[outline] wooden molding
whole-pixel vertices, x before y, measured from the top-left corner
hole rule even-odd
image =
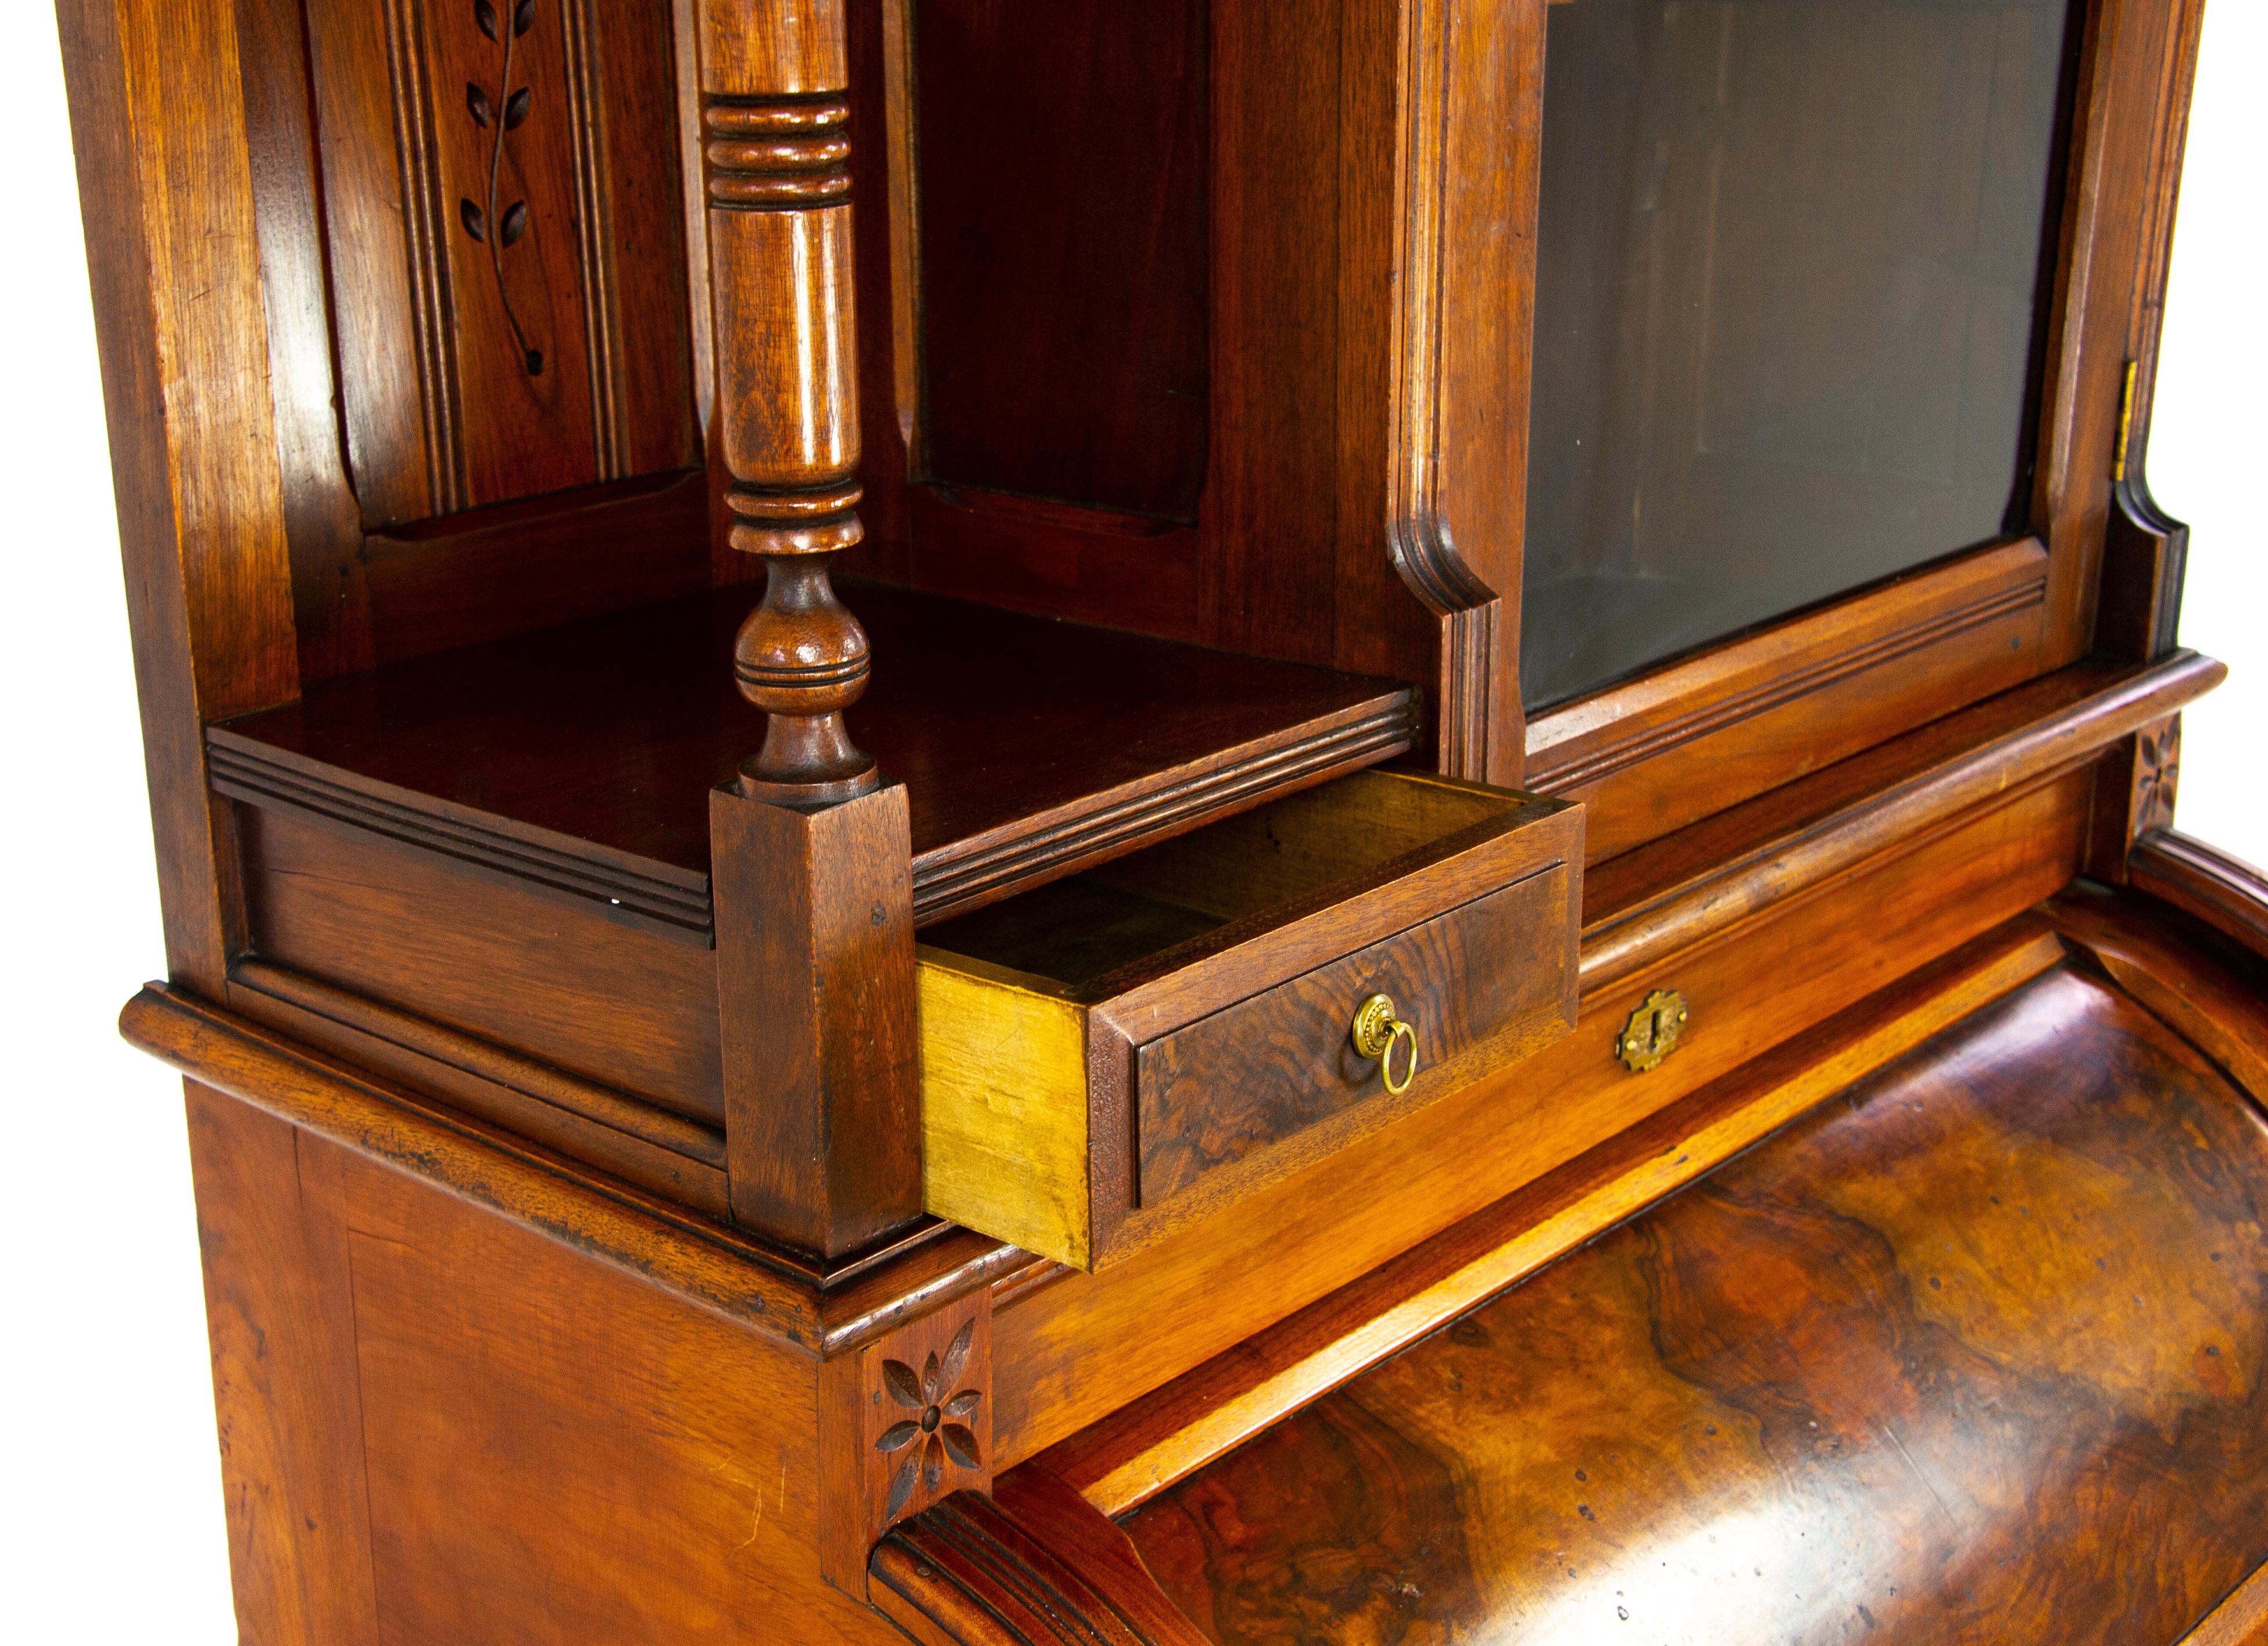
[[[2139,837],[2127,860],[2130,885],[2210,924],[2254,954],[2268,959],[2268,877],[2250,864],[2169,828],[2161,828]]]
[[[1895,736],[1943,705],[1950,689],[1956,702],[1970,702],[2036,674],[2048,569],[2044,547],[2026,539],[1960,557],[1815,613],[1795,618],[1540,716],[1528,728],[1527,784],[1589,805],[1593,860],[1611,856]]]
[[[1060,1482],[1027,1466],[1002,1480],[990,1499],[972,1492],[958,1493],[889,1532],[872,1554],[869,1598],[924,1646],[1204,1646],[1204,1638],[1159,1590],[1130,1543],[1118,1529]]]
[[[610,919],[709,947],[713,942],[709,877],[650,859],[637,859],[530,826],[514,824],[435,798],[365,778],[214,726],[206,734],[212,789],[230,799],[286,812],[511,887],[597,910]]]
[[[706,947],[713,943],[710,875],[681,863],[608,847],[372,778],[226,727],[207,730],[212,788],[231,799],[273,808],[538,895],[593,908],[614,920]],[[1364,768],[1409,749],[1418,731],[1414,694],[1398,691],[1284,734],[1260,738],[922,852],[913,859],[914,919],[924,925],[1071,872],[1145,842],[1182,832],[1275,794]]]
[[[2268,1642],[2268,1567],[2258,1568],[2177,1642],[2177,1646],[2262,1646]]]
[[[2160,665],[2126,668],[2078,666],[1964,711],[1790,787],[1705,819],[1645,852],[1595,867],[1588,876],[1581,972],[1587,995],[1738,922],[1786,896],[1823,882],[1886,850],[1911,849],[1992,799],[2088,761],[2110,743],[2166,717],[2220,681],[2227,670],[2213,660],[2184,652]]]
[[[826,1267],[730,1230],[622,1182],[601,1178],[496,1126],[457,1113],[412,1090],[353,1067],[337,1056],[180,991],[153,983],[128,1003],[120,1020],[124,1039],[194,1080],[439,1187],[663,1289],[710,1312],[823,1359],[852,1355],[924,1311],[939,1309],[1032,1265],[1028,1253],[933,1223],[852,1260]]]
[[[725,1181],[725,1147],[723,1131],[438,1023],[264,959],[240,959],[232,969],[228,993],[231,1008],[383,1076],[434,1093],[458,1107],[720,1219],[730,1216]]]

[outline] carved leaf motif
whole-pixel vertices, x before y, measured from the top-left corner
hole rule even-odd
[[[910,1454],[894,1475],[885,1510],[886,1517],[895,1519],[906,1505],[920,1473],[920,1451]]]
[[[504,125],[507,130],[517,129],[527,118],[532,104],[532,87],[523,87],[510,97],[505,105]]]
[[[924,1405],[937,1405],[944,1392],[942,1374],[938,1356],[932,1352],[926,1358],[922,1374],[920,1388]]]
[[[972,1430],[958,1423],[947,1422],[938,1431],[945,1450],[955,1462],[966,1467],[975,1468],[980,1466],[981,1460],[976,1438]]]
[[[922,1474],[925,1489],[932,1494],[936,1491],[942,1481],[944,1460],[944,1450],[938,1437],[932,1435],[929,1439],[922,1455]]]
[[[887,1455],[902,1450],[919,1437],[921,1431],[919,1423],[905,1420],[894,1425],[886,1430],[877,1442],[876,1450]]]
[[[468,82],[466,90],[467,105],[471,116],[477,126],[485,129],[490,125],[492,116],[492,107],[489,98],[483,88],[476,83]]]
[[[492,40],[500,40],[497,15],[492,0],[475,0],[475,15],[478,26],[485,35]]]
[[[533,27],[536,19],[535,0],[520,0],[514,11],[513,26],[515,37],[526,35]]]
[[[468,197],[460,200],[460,217],[466,230],[475,241],[485,242],[487,236],[487,227],[485,215],[475,202]]]
[[[945,1356],[939,1376],[939,1392],[958,1384],[969,1356],[976,1321],[972,1319],[965,1323],[952,1341]]]
[[[499,239],[501,246],[509,246],[516,243],[525,234],[528,215],[526,202],[515,202],[503,215],[499,228]]]
[[[922,1397],[921,1385],[913,1369],[901,1362],[886,1359],[883,1363],[884,1383],[893,1398],[903,1406],[918,1410],[928,1404]]]
[[[944,1415],[949,1417],[962,1418],[973,1412],[981,1402],[983,1397],[982,1391],[968,1390],[958,1394],[943,1407]]]

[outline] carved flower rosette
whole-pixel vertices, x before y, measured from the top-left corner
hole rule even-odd
[[[942,1482],[946,1459],[968,1469],[982,1466],[977,1437],[968,1422],[983,1399],[981,1390],[956,1388],[968,1361],[976,1325],[971,1320],[954,1337],[942,1359],[932,1352],[919,1370],[902,1362],[887,1358],[882,1362],[883,1386],[902,1414],[878,1438],[875,1449],[887,1456],[900,1457],[891,1477],[885,1517],[895,1520],[911,1499],[917,1485],[932,1495]]]

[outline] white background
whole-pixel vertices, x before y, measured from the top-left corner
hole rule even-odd
[[[5,272],[0,272],[0,445],[9,572],[0,676],[10,738],[0,858],[9,879],[0,1007],[5,1010],[5,1189],[0,1194],[0,1635],[27,1642],[223,1642],[234,1637],[188,1162],[178,1083],[116,1040],[114,1015],[136,985],[163,970],[153,871],[96,361],[55,34],[45,0],[0,3],[0,153],[10,155]],[[2268,864],[2261,730],[2268,722],[2268,591],[2258,518],[2268,386],[2258,108],[2268,74],[2268,6],[2257,0],[2214,0],[2207,16],[2169,298],[2149,478],[2163,507],[2194,527],[2183,640],[2232,665],[2231,683],[2187,716],[2179,814],[2183,829]]]

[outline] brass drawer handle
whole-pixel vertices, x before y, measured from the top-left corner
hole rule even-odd
[[[1398,1096],[1408,1089],[1418,1072],[1419,1055],[1415,1027],[1396,1016],[1393,1001],[1382,993],[1370,996],[1357,1010],[1351,1031],[1351,1043],[1363,1058],[1379,1061],[1388,1093]],[[1392,1053],[1396,1042],[1407,1042],[1407,1060],[1404,1072],[1398,1082],[1392,1069]]]

